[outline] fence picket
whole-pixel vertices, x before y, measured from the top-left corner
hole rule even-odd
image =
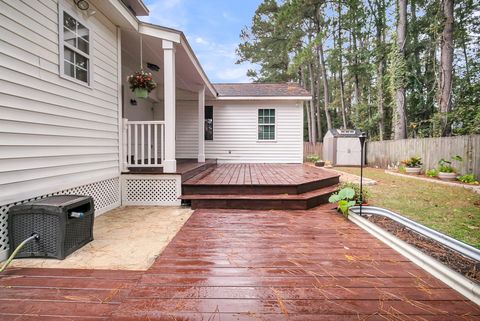
[[[367,162],[369,166],[377,166],[383,168],[396,164],[402,160],[415,156],[421,156],[424,164],[424,169],[431,169],[436,167],[439,160],[443,158],[448,160],[455,155],[459,155],[465,160],[462,162],[455,162],[454,165],[460,174],[473,173],[480,178],[480,135],[471,135],[469,136],[463,136],[409,139],[401,140],[379,141],[367,142]]]

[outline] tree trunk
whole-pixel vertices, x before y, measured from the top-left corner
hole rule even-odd
[[[304,101],[303,105],[304,105],[305,114],[307,119],[307,123],[308,139],[309,142],[312,142],[311,120],[311,117],[309,107],[309,103],[305,101]],[[300,69],[300,75],[301,83],[302,87],[306,88],[305,78],[304,69],[302,66]]]
[[[310,91],[312,96],[312,100],[309,101],[311,118],[312,142],[316,142],[317,134],[316,128],[315,115],[314,94],[314,84],[313,69],[311,63],[308,63],[308,68],[310,87]]]
[[[344,86],[343,73],[343,65],[342,61],[343,57],[342,50],[342,38],[341,11],[341,2],[339,2],[338,5],[338,38],[337,45],[338,43],[339,61],[339,83],[340,91],[341,107],[341,111],[343,127],[345,130],[347,127],[346,111],[345,96]]]
[[[324,55],[323,50],[323,45],[321,40],[318,45],[318,48],[320,60],[320,64],[323,83],[324,97],[324,108],[327,124],[327,128],[328,130],[332,129],[332,122],[331,117],[329,111],[329,93],[328,80],[326,70]]]
[[[383,86],[384,66],[383,48],[382,39],[382,30],[377,30],[377,49],[379,57],[378,58],[376,71],[377,85],[377,101],[379,117],[379,139],[384,141],[385,131],[385,123],[384,100],[384,90]]]
[[[405,71],[402,64],[400,79],[396,85],[395,100],[396,110],[394,120],[395,121],[394,128],[394,139],[404,139],[407,137],[406,132],[406,119],[405,96]],[[397,32],[397,44],[398,56],[404,63],[405,57],[406,36],[407,26],[407,0],[397,0],[398,11]]]
[[[320,59],[319,50],[318,46],[315,47],[316,51],[316,61],[317,59],[316,68],[317,72],[316,73],[316,87],[315,85],[316,90],[317,104],[316,104],[318,119],[318,123],[319,141],[323,141],[323,132],[321,124],[321,119],[320,115],[322,114],[321,107],[321,103],[320,99],[321,91],[320,84],[322,83],[321,68],[319,65],[320,63]]]
[[[353,56],[353,60],[355,68],[354,79],[354,101],[355,105],[360,104],[361,99],[360,94],[361,90],[360,89],[360,81],[358,73],[358,51],[357,47],[356,30],[352,31],[352,38]]]
[[[450,122],[448,118],[448,114],[451,110],[451,96],[453,81],[453,54],[454,48],[453,39],[454,17],[454,9],[453,0],[441,0],[443,24],[443,30],[441,40],[441,49],[439,81],[439,87],[438,104],[441,115],[441,130],[442,136],[449,136],[451,133]]]
[[[376,36],[376,47],[377,55],[376,64],[377,98],[377,105],[379,117],[379,122],[378,126],[379,132],[379,139],[384,141],[385,137],[385,125],[384,90],[384,85],[383,81],[385,65],[384,45],[385,43],[385,23],[386,17],[384,0],[379,1],[375,1],[376,6],[374,10],[370,1],[367,3],[370,5],[375,16]]]
[[[317,119],[317,121],[318,141],[322,141],[323,135],[323,133],[321,123],[321,116],[320,97],[320,89],[319,85],[320,83],[315,82],[315,87],[314,85],[316,101],[315,102],[315,107]],[[315,73],[316,77],[315,79],[318,79],[318,73],[319,75],[318,67],[314,69],[318,71]]]

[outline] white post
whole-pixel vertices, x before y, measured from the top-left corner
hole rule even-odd
[[[198,91],[198,162],[205,162],[205,139],[204,141],[205,133],[205,86],[202,86],[202,89]]]
[[[120,173],[128,171],[128,167],[126,162],[127,158],[126,154],[127,150],[125,149],[126,143],[125,134],[126,136],[126,121],[128,120],[122,118],[122,87],[122,56],[121,58],[122,51],[121,30],[118,26],[116,30],[117,36],[117,106],[118,128],[118,142],[119,164],[119,171]]]
[[[120,164],[121,162],[121,171],[124,172],[128,172],[128,162],[127,160],[130,155],[128,152],[128,144],[130,143],[128,140],[127,134],[128,126],[128,119],[124,118],[122,120],[123,127],[122,125],[122,150]]]
[[[164,88],[165,136],[164,143],[165,141],[165,149],[164,172],[167,173],[176,173],[175,140],[175,135],[176,119],[175,115],[176,111],[176,105],[175,89],[176,85],[175,80],[175,50],[173,42],[167,40],[163,40],[162,45],[164,56]]]

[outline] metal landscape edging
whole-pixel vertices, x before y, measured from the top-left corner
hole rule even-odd
[[[478,305],[480,305],[480,286],[459,273],[451,269],[442,263],[388,232],[384,230],[380,227],[355,213],[358,208],[358,206],[351,209],[349,215],[350,220],[365,230],[426,271],[458,292]],[[364,206],[361,213],[367,214],[378,215],[370,212],[378,207]]]
[[[393,220],[416,232],[434,240],[441,244],[458,252],[463,255],[480,262],[480,250],[463,242],[457,240],[448,236],[402,216],[386,209],[372,206],[362,206],[362,212],[363,214],[383,216]],[[358,206],[354,206],[349,210],[358,215],[360,207]]]

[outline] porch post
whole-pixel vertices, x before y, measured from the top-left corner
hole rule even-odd
[[[128,165],[130,161],[128,151],[128,144],[131,142],[128,142],[128,138],[127,134],[128,128],[128,119],[124,118],[122,120],[122,144],[121,161],[120,159],[121,165],[121,171],[124,172],[129,172]]]
[[[164,56],[164,100],[165,128],[164,151],[165,151],[163,163],[164,167],[163,169],[165,173],[172,173],[176,172],[175,140],[176,112],[176,105],[175,89],[176,85],[175,80],[175,50],[173,42],[167,40],[163,40],[162,45]]]
[[[198,162],[205,162],[205,143],[204,139],[205,135],[205,86],[201,86],[203,87],[198,92]]]

